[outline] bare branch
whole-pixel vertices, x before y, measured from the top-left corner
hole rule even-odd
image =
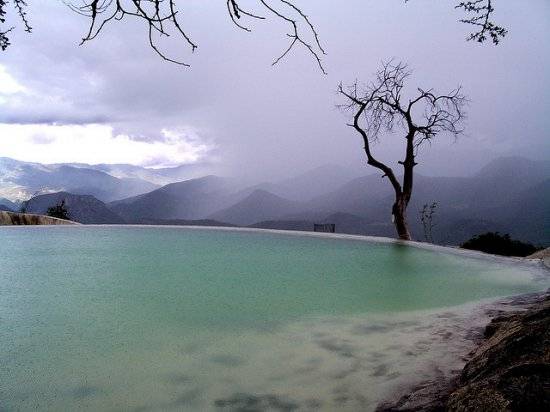
[[[454,7],[463,10],[471,16],[471,17],[459,20],[462,22],[477,27],[477,31],[471,33],[467,38],[468,41],[474,40],[482,44],[489,36],[494,44],[498,45],[501,39],[504,38],[507,33],[506,29],[497,25],[490,20],[494,10],[492,4],[492,0],[473,0],[471,1],[463,1]]]
[[[446,95],[435,95],[431,90],[425,91],[419,88],[419,96],[409,102],[409,112],[418,104],[424,103],[422,119],[422,123],[416,124],[415,128],[419,136],[414,145],[418,146],[423,142],[431,139],[441,132],[447,132],[456,136],[464,132],[462,124],[466,116],[464,108],[468,102],[467,98],[461,93],[461,86]]]
[[[178,10],[175,4],[176,0],[62,0],[76,13],[89,17],[90,21],[87,33],[81,43],[94,39],[109,21],[120,21],[127,15],[142,19],[148,26],[148,32],[156,31],[164,36],[168,36],[167,32],[169,28],[175,29],[193,51],[197,48],[197,44],[192,41],[185,28],[178,19]],[[273,62],[276,64],[289,54],[296,45],[303,46],[314,58],[321,70],[325,73],[321,57],[326,54],[321,44],[317,30],[307,15],[290,0],[257,0],[260,5],[271,14],[291,25],[291,30],[289,47]],[[461,22],[476,27],[477,31],[472,32],[467,39],[483,43],[490,37],[494,44],[498,44],[507,33],[506,29],[495,24],[491,19],[494,12],[491,0],[471,0],[458,2],[455,7],[464,11],[469,17],[461,19]],[[226,5],[229,16],[235,26],[247,32],[252,30],[241,20],[245,18],[263,20],[267,18],[250,11],[244,10],[240,5],[240,0],[226,0]],[[32,31],[26,14],[27,0],[0,0],[0,24],[5,23],[6,5],[11,1],[27,33]],[[5,50],[9,45],[8,33],[12,31],[13,27],[5,29],[0,28],[0,49]],[[283,12],[278,10],[277,3],[287,9]],[[301,25],[305,27],[305,36],[299,29]],[[81,5],[73,5],[70,1],[78,1]],[[107,14],[106,18],[100,19],[100,14]],[[157,48],[156,52],[164,56]],[[311,37],[311,42],[305,39]],[[174,60],[167,59],[174,62],[181,63]]]
[[[26,32],[31,33],[32,29],[29,22],[27,18],[26,8],[28,7],[26,0],[12,0],[12,3],[20,19],[23,23],[24,29]],[[8,35],[15,27],[12,26],[6,29],[0,29],[0,49],[5,51],[10,44]],[[0,0],[0,24],[4,24],[6,21],[6,16],[7,12],[6,8],[9,0]]]
[[[298,31],[298,20],[284,14],[278,11],[271,6],[264,0],[260,0],[261,4],[277,17],[289,23],[292,29],[292,33],[286,35],[291,39],[289,47],[271,64],[275,65],[278,63],[293,49],[296,44],[300,44],[304,46],[315,59],[321,71],[325,74],[327,74],[322,64],[322,61],[319,53],[326,54],[320,43],[316,30],[306,15],[298,8],[286,0],[279,0],[284,4],[288,6],[296,12],[297,12],[298,16],[306,22],[310,29],[314,37],[318,51],[301,37]]]
[[[148,32],[148,41],[152,49],[165,60],[185,66],[190,66],[179,60],[166,56],[154,40],[154,36],[168,37],[173,30],[186,41],[192,52],[198,47],[178,18],[182,12],[176,7],[176,0],[81,0],[81,4],[77,6],[68,2],[69,7],[74,11],[89,18],[89,25],[87,33],[83,38],[81,44],[96,38],[107,23],[116,20],[120,21],[127,16],[139,19],[147,24]],[[277,0],[286,11],[280,11],[269,2],[264,0],[257,0],[264,9],[277,18],[289,24],[291,28],[291,34],[287,35],[292,39],[289,46],[272,64],[276,64],[280,61],[297,45],[303,46],[312,55],[322,72],[325,73],[320,56],[326,53],[320,43],[317,31],[307,16],[297,7],[288,0]],[[265,20],[266,18],[241,7],[238,0],[226,0],[226,6],[229,17],[236,27],[247,32],[252,31],[243,21],[244,19]],[[300,32],[300,26],[304,26],[313,40],[310,44]],[[293,17],[294,13],[298,17]]]
[[[455,5],[455,9],[462,9],[469,17],[458,20],[461,22],[475,27],[476,30],[468,35],[467,42],[472,40],[483,43],[490,37],[494,45],[498,45],[501,39],[505,37],[508,32],[505,28],[494,23],[491,18],[495,10],[492,5],[492,0],[470,0],[466,1],[461,1]],[[411,0],[405,0],[406,3]]]
[[[371,119],[367,112],[372,109],[370,103],[379,90],[377,87],[371,90],[370,96],[366,98],[361,98],[358,94],[358,86],[356,82],[346,90],[341,83],[338,87],[338,92],[347,98],[350,102],[337,106],[342,109],[354,112],[352,126],[362,137],[364,145],[364,150],[367,157],[367,163],[372,166],[377,168],[383,172],[383,177],[388,177],[396,193],[401,193],[402,189],[400,184],[391,168],[376,158],[372,153],[370,145],[373,138],[376,138],[380,128],[380,122],[375,119]],[[366,127],[361,125],[361,118],[364,116],[368,123]],[[368,122],[370,120],[374,121]]]

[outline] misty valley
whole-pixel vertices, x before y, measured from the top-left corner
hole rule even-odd
[[[390,211],[393,198],[390,186],[376,174],[362,176],[341,166],[325,165],[296,176],[275,182],[260,182],[244,187],[236,179],[200,174],[205,166],[172,168],[156,170],[126,165],[107,166],[103,165],[57,165],[49,166],[3,158],[0,162],[0,209],[46,215],[47,209],[64,200],[70,220],[86,224],[138,224],[232,226],[288,230],[312,231],[315,223],[333,223],[337,233],[393,237],[394,231]],[[424,232],[420,214],[423,205],[438,202],[431,235],[434,243],[458,246],[475,235],[489,231],[506,233],[525,242],[546,246],[550,244],[550,223],[547,212],[550,201],[550,162],[515,158],[501,158],[493,161],[469,177],[444,177],[416,176],[416,192],[410,207],[410,224],[415,239],[424,240]]]

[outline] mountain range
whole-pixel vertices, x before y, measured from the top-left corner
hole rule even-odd
[[[52,178],[64,173],[73,176],[74,171],[66,168],[84,169],[86,178],[93,175],[90,171],[103,174],[121,182],[110,186],[102,186],[100,180],[84,185],[68,178],[63,182],[71,182],[78,190],[64,190],[60,193],[34,196],[26,205],[27,210],[42,213],[50,206],[64,198],[69,211],[73,210],[74,219],[83,223],[199,224],[206,225],[230,225],[293,230],[312,230],[314,223],[336,223],[336,232],[382,236],[396,236],[390,213],[393,197],[392,189],[388,181],[375,173],[357,177],[340,166],[326,165],[292,178],[277,182],[267,182],[243,188],[233,179],[211,176],[207,176],[171,183],[158,187],[155,183],[143,180],[147,172],[138,175],[139,168],[116,166],[104,170],[119,170],[118,178],[106,172],[79,166],[43,166]],[[458,244],[477,234],[489,231],[499,231],[520,239],[543,245],[550,245],[550,162],[510,157],[494,160],[470,177],[436,177],[416,175],[413,194],[408,210],[409,225],[414,238],[422,240],[423,231],[419,213],[423,205],[437,202],[433,233],[434,242],[442,244]],[[127,179],[133,179],[153,185],[143,192],[121,197],[123,184],[127,184]],[[4,181],[14,182],[13,174],[5,160],[1,164],[9,177],[0,176],[0,193],[6,193]],[[35,176],[43,165],[33,164],[27,176]],[[121,169],[135,170],[134,177],[122,177]],[[44,174],[38,181],[54,186]],[[4,202],[0,203],[12,210],[18,204]],[[20,174],[21,166],[16,164],[16,172]]]
[[[49,207],[56,205],[64,201],[70,219],[77,222],[87,224],[120,224],[125,223],[123,219],[107,207],[107,205],[91,195],[78,195],[65,192],[52,193],[36,196],[24,203],[24,212],[34,214],[46,214]]]
[[[89,194],[103,201],[108,202],[146,193],[167,184],[184,180],[203,175],[209,168],[207,164],[183,165],[177,167],[156,169],[124,164],[100,164],[94,165],[78,163],[71,163],[44,165],[39,163],[25,162],[0,156],[0,198],[5,198],[11,201],[24,201],[35,195],[63,191],[77,194]]]

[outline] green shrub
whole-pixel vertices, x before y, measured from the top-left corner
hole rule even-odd
[[[70,220],[69,214],[67,209],[65,206],[65,200],[62,200],[61,202],[54,206],[48,208],[47,211],[47,215],[49,216],[58,218],[66,220]]]
[[[506,256],[515,256],[524,257],[534,253],[543,248],[534,245],[516,240],[510,238],[509,234],[502,235],[498,232],[486,232],[488,233],[477,235],[460,246],[465,249],[476,250],[488,253]]]

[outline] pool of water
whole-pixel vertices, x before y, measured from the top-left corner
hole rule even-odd
[[[273,233],[162,227],[57,227],[5,227],[0,232],[0,410],[369,410],[392,391],[418,380],[448,373],[461,366],[461,357],[471,344],[466,337],[473,324],[485,321],[472,315],[474,306],[498,297],[543,290],[550,284],[541,267],[438,250],[429,250],[390,243]]]

